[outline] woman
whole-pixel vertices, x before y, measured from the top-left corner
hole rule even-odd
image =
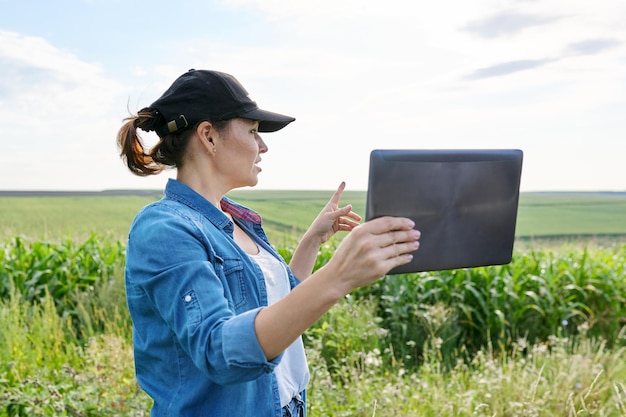
[[[140,210],[131,227],[127,248],[126,285],[128,304],[132,319],[136,374],[140,385],[154,400],[152,416],[305,416],[305,390],[309,376],[301,334],[337,302],[355,288],[372,283],[394,267],[409,262],[418,245],[419,233],[410,219],[386,217],[359,224],[360,217],[348,206],[338,207],[344,186],[343,182],[300,241],[288,266],[267,240],[257,213],[224,197],[232,189],[257,185],[261,157],[268,149],[259,133],[277,131],[296,119],[259,109],[238,81],[230,75],[214,71],[191,70],[180,76],[156,102],[126,120],[117,137],[122,156],[131,172],[141,176],[154,175],[169,167],[177,168],[176,179],[168,180],[163,199]],[[319,246],[338,231],[350,231],[326,266],[312,273]],[[144,147],[136,128],[156,132],[161,140],[148,151]]]

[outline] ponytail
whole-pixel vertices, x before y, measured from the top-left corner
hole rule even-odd
[[[135,116],[131,116],[124,119],[124,123],[118,132],[117,139],[117,143],[120,150],[120,155],[132,173],[139,176],[144,176],[155,175],[163,171],[165,167],[157,163],[149,152],[147,153],[142,139],[137,132],[137,128],[147,131],[154,130],[153,126],[158,123],[157,119],[160,115],[156,110],[152,110],[148,108],[144,108]]]

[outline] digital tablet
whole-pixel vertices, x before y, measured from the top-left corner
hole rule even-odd
[[[371,152],[366,207],[366,220],[388,215],[411,218],[416,224],[415,228],[421,231],[420,248],[415,252],[412,262],[393,269],[389,274],[394,274],[508,264],[512,258],[518,208],[523,152],[517,149],[461,150],[402,150],[380,149]]]

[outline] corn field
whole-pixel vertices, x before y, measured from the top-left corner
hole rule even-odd
[[[626,244],[602,248],[573,247],[550,250],[517,251],[510,265],[388,276],[371,286],[357,290],[332,309],[304,335],[312,376],[308,397],[311,416],[626,416]],[[123,284],[124,244],[94,235],[81,242],[69,240],[54,243],[14,238],[0,244],[0,416],[149,416],[150,401],[134,381],[130,319],[126,310]],[[322,247],[316,268],[332,257],[334,242]],[[284,247],[279,250],[288,261],[294,248]]]

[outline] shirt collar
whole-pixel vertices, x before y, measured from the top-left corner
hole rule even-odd
[[[251,222],[257,224],[261,224],[261,216],[256,212],[242,205],[238,204],[226,197],[223,197],[220,203],[222,210],[241,220]]]
[[[165,190],[165,195],[170,198],[174,199],[202,213],[216,224],[222,227],[230,223],[230,220],[219,211],[216,207],[194,190],[185,184],[174,179],[170,178],[167,183]],[[256,224],[261,224],[261,216],[256,212],[225,197],[224,196],[220,202],[221,209],[230,214],[235,218]]]

